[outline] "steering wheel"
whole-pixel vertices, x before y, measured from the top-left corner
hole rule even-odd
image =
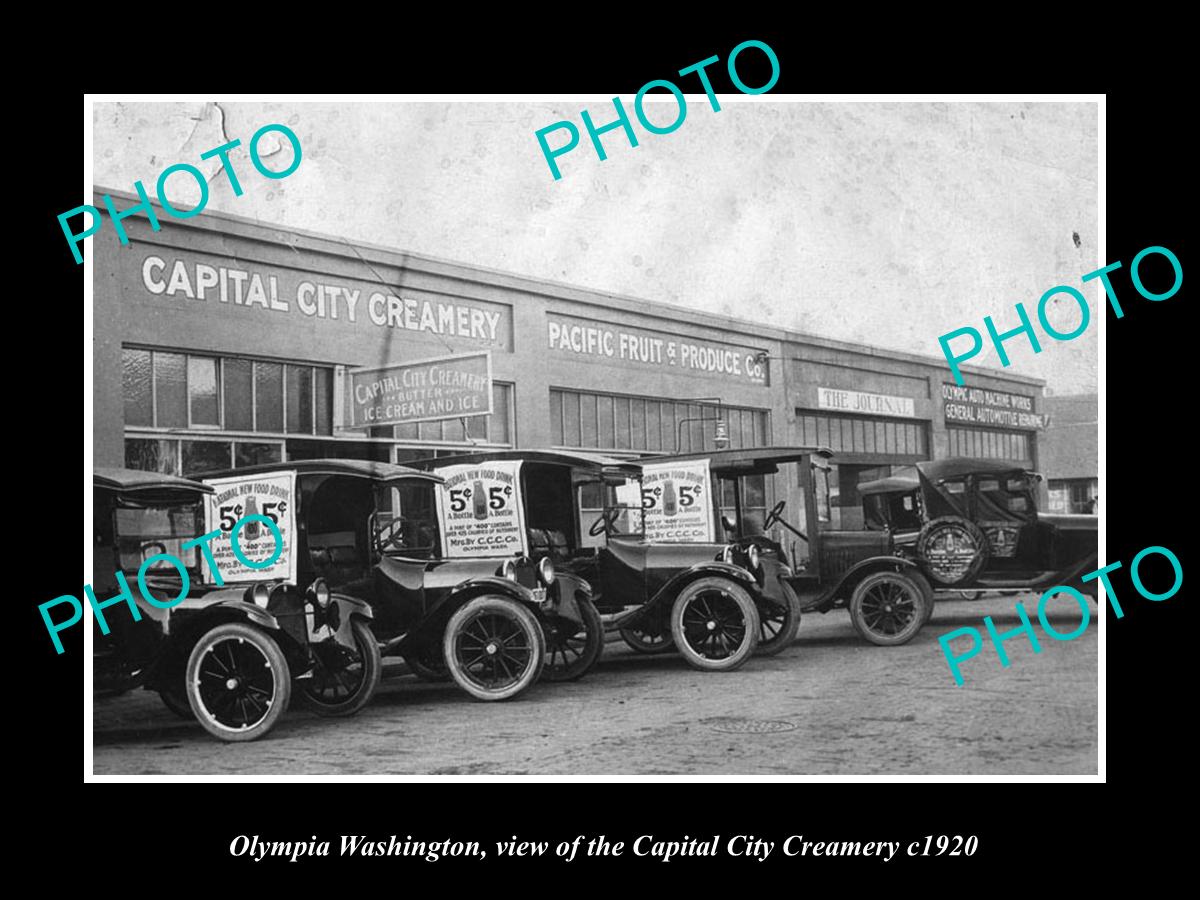
[[[403,519],[398,517],[381,526],[374,529],[373,539],[379,551],[384,551],[390,547],[402,548],[403,534],[401,530],[404,523]]]
[[[786,500],[780,500],[770,511],[765,519],[762,527],[764,533],[770,529],[774,525],[780,522],[782,514],[786,506]]]
[[[605,533],[613,524],[620,515],[620,509],[606,509],[592,524],[588,531],[589,535],[595,537]]]

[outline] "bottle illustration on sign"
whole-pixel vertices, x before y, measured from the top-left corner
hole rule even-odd
[[[478,479],[474,481],[472,492],[474,509],[474,518],[477,520],[486,520],[488,515],[487,506],[487,498],[482,481]]]
[[[664,486],[663,497],[663,504],[664,514],[669,517],[677,515],[677,495],[673,479],[667,479]]]
[[[254,540],[260,537],[261,523],[256,520],[247,523],[242,532],[242,538],[249,540]],[[258,515],[257,505],[255,496],[251,495],[246,499],[245,510],[245,516]]]

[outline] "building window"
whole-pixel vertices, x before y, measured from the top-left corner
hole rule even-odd
[[[854,453],[875,456],[900,456],[921,459],[928,458],[927,422],[887,419],[873,419],[866,417],[834,416],[797,410],[796,420],[802,446],[826,447],[836,454]]]
[[[1032,461],[1030,435],[1026,433],[950,427],[947,429],[948,441],[948,456],[974,458],[1011,460],[1031,465]]]
[[[1052,479],[1048,481],[1049,511],[1057,513],[1096,514],[1098,510],[1098,479]]]
[[[187,477],[210,471],[282,461],[284,452],[284,442],[261,442],[214,438],[166,437],[132,435],[125,438],[125,464],[126,468],[147,470]]]
[[[275,434],[331,435],[332,431],[333,369],[326,367],[125,347],[122,351],[125,424],[127,428],[215,430]]]
[[[688,452],[715,448],[716,420],[724,421],[730,448],[735,449],[765,445],[770,436],[769,414],[766,410],[624,395],[595,393],[553,388],[549,391],[552,440],[555,447],[598,449],[622,453],[639,452]]]
[[[398,441],[409,443],[440,444],[512,446],[512,433],[514,387],[511,383],[493,382],[493,413],[488,416],[474,416],[403,425],[387,426],[372,431],[373,436],[391,437]]]

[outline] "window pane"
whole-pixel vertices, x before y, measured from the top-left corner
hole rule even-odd
[[[123,378],[123,390],[125,409],[125,426],[153,426],[153,418],[151,383],[151,352],[145,350],[123,349],[122,354]]]
[[[876,453],[876,423],[868,421],[864,423],[863,452],[868,453]]]
[[[614,399],[615,432],[616,438],[614,446],[619,449],[630,449],[630,402],[628,398],[619,397]]]
[[[125,464],[127,468],[157,472],[167,474],[178,474],[178,441],[143,438],[130,438],[125,440]]]
[[[333,370],[328,368],[319,368],[315,370],[316,420],[316,434],[332,435],[333,388]]]
[[[225,469],[231,467],[231,443],[222,441],[186,441],[182,442],[182,474],[186,476],[216,469]]]
[[[922,456],[926,455],[926,439],[925,441],[926,430],[924,425],[920,424],[915,426],[915,432],[917,444],[917,453]]]
[[[830,432],[828,419],[825,417],[817,417],[817,442],[819,446],[830,448]]]
[[[256,398],[256,416],[255,431],[283,432],[282,386],[283,365],[275,363],[254,362],[254,367]]]
[[[156,393],[157,423],[159,427],[187,427],[186,358],[183,354],[160,353],[156,352],[154,356],[155,388]]]
[[[404,424],[395,426],[394,437],[400,440],[419,440],[418,427],[416,423],[411,424]]]
[[[596,421],[597,399],[595,394],[579,394],[582,435],[580,446],[597,448],[597,426]]]
[[[234,466],[241,467],[282,461],[282,445],[270,443],[257,443],[235,442],[234,447]]]
[[[632,399],[631,404],[631,448],[636,449],[646,449],[646,431],[645,414],[646,402],[641,399]]]
[[[473,440],[483,441],[487,440],[487,426],[488,416],[479,415],[466,417],[464,421],[466,437]]]
[[[465,433],[463,420],[460,418],[445,420],[443,423],[443,440],[453,442],[465,442]]]
[[[661,431],[662,427],[661,418],[661,404],[656,401],[646,401],[646,428],[647,434],[646,449],[654,451],[662,449]]]
[[[550,394],[550,419],[552,444],[556,446],[563,446],[562,405],[562,393],[551,389]]]
[[[493,384],[493,404],[494,410],[489,422],[489,440],[494,443],[511,443],[511,431],[509,427],[512,391],[512,385],[506,384]]]
[[[564,435],[564,441],[567,446],[577,447],[582,446],[581,440],[580,399],[578,394],[565,391],[563,395]]]
[[[423,441],[442,441],[442,422],[439,421],[419,423],[419,439]]]
[[[852,449],[856,452],[865,452],[865,425],[870,423],[865,423],[861,420],[853,420],[853,428]]]
[[[755,440],[757,445],[764,447],[771,444],[770,413],[765,411],[758,411],[753,414],[753,418],[755,423]]]
[[[615,440],[613,418],[613,397],[601,395],[597,398],[598,410],[598,442],[597,446],[605,448],[615,447]]]
[[[217,373],[218,360],[210,357],[188,357],[188,387],[190,402],[191,425],[219,426],[218,384]]]
[[[312,367],[289,365],[287,369],[287,432],[292,433],[313,434],[312,374]]]
[[[244,359],[224,359],[223,364],[224,392],[224,427],[228,430],[249,431],[253,430],[252,408],[252,362]]]

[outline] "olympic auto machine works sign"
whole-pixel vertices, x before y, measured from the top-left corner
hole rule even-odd
[[[490,352],[479,352],[381,367],[353,369],[348,372],[347,428],[403,424],[492,414],[492,374]]]
[[[225,582],[254,581],[282,579],[294,582],[296,578],[296,555],[293,551],[295,529],[295,473],[285,473],[252,475],[204,480],[215,489],[207,498],[205,509],[205,532],[218,530],[220,534],[211,544],[213,558]],[[276,560],[267,568],[251,568],[237,558],[231,543],[231,535],[237,522],[250,515],[265,516],[274,522],[282,536],[282,547]],[[276,540],[270,528],[260,521],[250,521],[237,529],[237,540],[242,556],[254,563],[263,563],[276,553]],[[204,581],[215,583],[206,559]]]
[[[521,461],[496,461],[487,463],[449,466],[435,470],[446,480],[437,495],[439,517],[442,523],[446,558],[471,558],[525,554],[527,550],[525,540],[526,532],[519,494]]]
[[[711,484],[708,460],[693,462],[643,465],[642,492],[646,540],[653,541],[691,543],[710,543],[714,541],[713,505],[710,494]]]
[[[948,425],[963,423],[970,425],[1001,426],[1029,430],[1042,430],[1048,425],[1048,416],[1034,412],[1034,397],[1002,391],[965,387],[944,383],[942,387],[945,419]]]

